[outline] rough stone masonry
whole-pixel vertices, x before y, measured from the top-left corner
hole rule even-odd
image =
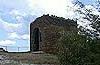
[[[62,36],[59,34],[63,32],[61,31],[68,31],[66,32],[73,31],[73,32],[77,31],[77,22],[76,22],[73,20],[67,19],[60,17],[59,17],[52,15],[51,16],[47,15],[42,15],[44,16],[39,17],[34,21],[30,24],[30,51],[32,52],[37,51],[41,51],[49,53],[55,53],[56,51],[56,46],[57,40]]]

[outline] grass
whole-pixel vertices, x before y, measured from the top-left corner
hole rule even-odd
[[[37,53],[38,54],[32,53],[1,53],[8,56],[9,56],[9,60],[12,60],[17,61],[22,63],[31,64],[58,64],[58,59],[55,55],[44,53],[39,54]]]

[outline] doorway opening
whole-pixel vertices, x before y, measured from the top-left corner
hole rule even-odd
[[[40,40],[40,33],[39,28],[35,28],[34,31],[34,47],[33,51],[39,51],[39,46],[40,42],[39,44]]]

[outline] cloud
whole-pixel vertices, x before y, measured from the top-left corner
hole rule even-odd
[[[9,40],[0,40],[0,45],[12,45],[16,43],[15,41]]]
[[[25,40],[29,40],[30,36],[27,34],[25,34],[20,37]]]
[[[32,10],[33,12],[33,14],[40,15],[45,14],[49,14],[58,16],[63,17],[67,17],[65,16],[69,13],[67,12],[66,11],[66,7],[68,6],[72,6],[72,1],[74,0],[58,0],[60,1],[56,0],[28,0],[29,2],[29,7],[34,10]]]
[[[9,39],[17,39],[15,38],[19,39],[19,37],[14,31],[13,33],[9,33],[8,36]]]
[[[32,21],[32,17],[33,17],[31,14],[29,7],[27,6],[27,2],[26,1],[28,0],[20,0],[12,1],[14,0],[5,1],[7,0],[2,1],[0,0],[1,1],[0,4],[1,4],[0,9],[1,9],[0,14],[0,30],[4,32],[5,32],[5,34],[1,32],[2,36],[0,36],[1,40],[0,38],[0,45],[7,45],[5,46],[15,44],[16,45],[20,44],[19,41],[24,42],[28,44],[29,43],[25,42],[25,41],[29,40],[28,27],[29,21],[33,22]],[[3,35],[7,37],[5,37],[3,39]],[[6,40],[3,40],[4,39]]]
[[[26,13],[23,11],[15,9],[14,9],[10,11],[9,14],[10,15],[17,20],[18,23],[23,23],[24,21],[24,17],[25,17],[29,14],[27,13]]]
[[[20,29],[22,25],[21,23],[13,23],[5,22],[4,20],[0,19],[0,28],[8,32],[12,32],[16,31]]]
[[[8,36],[9,39],[13,39],[16,40],[14,39],[21,40],[29,40],[29,34],[25,34],[21,35],[16,33],[17,32],[12,32],[14,33],[9,33]]]
[[[14,16],[26,16],[27,14],[26,13],[16,9],[14,9],[8,13],[11,15]]]

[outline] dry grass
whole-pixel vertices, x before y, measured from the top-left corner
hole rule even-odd
[[[26,63],[30,64],[28,63],[33,64],[58,64],[58,60],[56,56],[51,54],[48,54],[44,53],[40,54],[36,53],[38,54],[32,53],[3,53],[3,54],[8,56],[10,60],[13,60],[18,61],[22,63]]]

